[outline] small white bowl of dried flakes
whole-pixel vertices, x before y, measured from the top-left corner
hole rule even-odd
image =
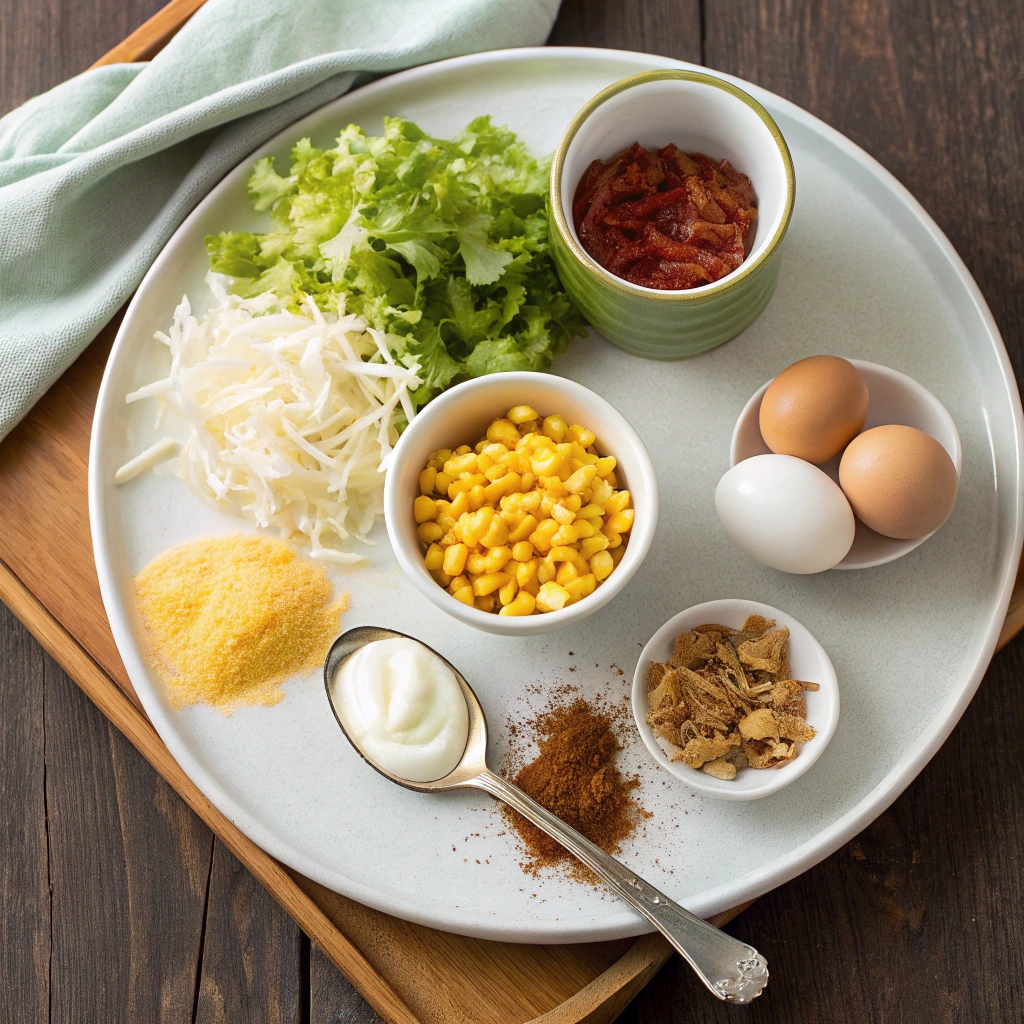
[[[781,610],[753,601],[728,599],[708,602],[676,614],[656,632],[641,652],[631,691],[634,717],[643,742],[658,763],[697,792],[726,800],[754,800],[778,791],[804,774],[822,753],[835,732],[839,716],[839,694],[836,673],[825,650],[803,625]]]

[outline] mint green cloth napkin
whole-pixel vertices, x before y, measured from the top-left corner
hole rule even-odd
[[[289,124],[347,91],[358,79],[471,52],[544,43],[556,16],[560,0],[208,0],[166,48],[149,64],[116,65],[90,70],[0,118],[0,438],[4,437],[95,336],[128,297],[176,227],[213,185],[253,150]]]

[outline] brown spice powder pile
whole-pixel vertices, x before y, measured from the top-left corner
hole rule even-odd
[[[520,769],[512,781],[540,804],[609,853],[616,853],[641,820],[651,816],[630,795],[639,785],[639,779],[624,777],[613,762],[620,747],[609,717],[581,698],[566,705],[555,707],[538,717],[533,724],[538,739],[539,755]],[[517,813],[503,805],[502,812],[524,842],[529,859],[520,866],[533,875],[540,867],[563,866],[582,881],[593,882],[595,877],[563,847]]]

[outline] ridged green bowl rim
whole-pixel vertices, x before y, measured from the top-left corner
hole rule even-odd
[[[715,76],[699,72],[665,69],[634,74],[614,83],[597,94],[578,111],[566,128],[552,158],[550,184],[552,213],[561,238],[582,268],[599,281],[628,295],[669,302],[699,301],[728,290],[756,271],[776,251],[788,228],[795,199],[795,176],[789,148],[774,119],[762,105],[742,89]],[[604,271],[578,243],[569,228],[561,200],[563,165],[568,148],[585,121],[605,102],[622,91],[659,80],[684,80],[708,85],[726,92],[740,100],[754,111],[771,133],[783,162],[787,185],[786,203],[780,223],[773,236],[755,260],[744,263],[737,269],[719,281],[696,290],[663,290],[642,288]]]

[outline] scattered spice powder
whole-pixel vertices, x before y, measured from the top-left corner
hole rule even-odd
[[[135,577],[136,593],[145,630],[146,656],[168,689],[174,707],[206,702],[227,715],[243,705],[275,705],[285,697],[280,685],[291,676],[313,670],[323,662],[349,601],[347,593],[331,603],[332,584],[324,568],[300,557],[283,541],[262,536],[236,534],[192,540],[162,553]]]
[[[788,655],[789,629],[773,629],[775,621],[750,615],[741,630],[715,624],[703,625],[677,636],[669,662],[650,664],[647,677],[650,711],[646,720],[671,760],[680,761],[722,780],[734,779],[739,768],[766,769],[786,763],[797,755],[798,744],[814,737],[816,731],[807,724],[803,691],[819,690],[819,684],[792,680]]]
[[[624,777],[613,762],[620,746],[609,717],[581,698],[577,699],[542,713],[532,724],[539,749],[538,757],[520,768],[512,781],[540,804],[608,852],[615,854],[642,819],[651,816],[630,795],[639,785],[639,779]],[[502,812],[524,842],[529,859],[521,865],[526,873],[535,874],[540,867],[564,866],[581,881],[594,882],[594,876],[563,847],[517,813],[503,805]]]

